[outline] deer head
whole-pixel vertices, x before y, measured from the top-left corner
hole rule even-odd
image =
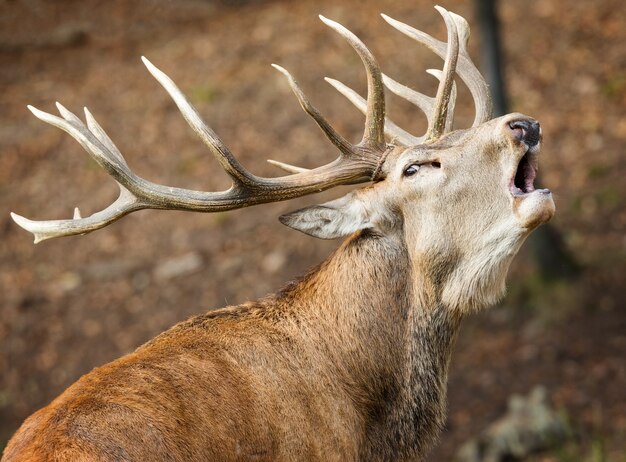
[[[444,303],[453,306],[461,306],[469,301],[474,308],[494,303],[503,294],[506,271],[511,260],[530,231],[553,216],[554,206],[550,192],[544,189],[535,190],[533,186],[539,149],[540,128],[534,120],[520,114],[511,114],[485,123],[473,129],[455,131],[433,142],[412,147],[394,147],[388,154],[379,174],[379,179],[372,185],[325,204],[304,209],[281,217],[282,223],[314,236],[324,238],[344,237],[362,229],[385,236],[395,235],[405,241],[414,262],[426,273],[452,271],[442,288]]]
[[[440,80],[436,96],[432,98],[405,87],[382,73],[373,55],[356,36],[339,24],[320,16],[322,21],[345,38],[358,54],[366,68],[368,92],[366,101],[339,81],[326,79],[365,114],[365,128],[361,142],[353,145],[337,133],[307,98],[292,75],[280,66],[272,65],[285,76],[302,107],[314,120],[340,152],[339,158],[329,164],[310,170],[275,161],[269,161],[292,174],[277,178],[261,178],[247,171],[212,130],[208,127],[170,78],[143,57],[144,64],[171,96],[185,119],[210,150],[234,182],[229,191],[204,192],[161,186],[139,177],[130,170],[121,153],[86,108],[86,124],[58,103],[61,118],[28,106],[36,117],[69,132],[117,182],[120,188],[119,198],[108,208],[84,219],[77,208],[72,220],[32,221],[12,213],[16,223],[35,234],[35,242],[55,237],[86,233],[103,227],[129,213],[144,208],[189,210],[205,212],[221,211],[257,204],[288,199],[321,191],[338,185],[373,181],[371,185],[332,202],[298,211],[280,218],[282,223],[316,237],[335,238],[366,230],[383,235],[395,235],[405,241],[415,263],[442,271],[442,261],[450,263],[450,276],[443,290],[444,299],[456,307],[471,298],[470,307],[493,302],[502,293],[508,263],[530,231],[553,216],[554,205],[550,191],[534,188],[541,134],[540,126],[534,119],[520,114],[510,114],[491,121],[491,101],[487,85],[469,57],[466,47],[470,29],[463,18],[440,7],[436,7],[447,25],[448,44],[384,15],[388,23],[410,37],[426,45],[445,59],[443,70],[428,70]],[[428,131],[420,138],[403,130],[385,116],[384,87],[413,103],[426,113],[428,120]],[[459,75],[471,91],[476,107],[476,115],[472,128],[452,131],[456,92],[455,73]]]

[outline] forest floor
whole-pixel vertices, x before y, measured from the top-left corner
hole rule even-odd
[[[363,92],[365,80],[361,65],[350,49],[316,18],[319,12],[346,25],[374,50],[386,74],[424,92],[434,94],[437,84],[423,70],[440,66],[440,59],[389,27],[378,15],[382,12],[443,39],[444,27],[430,0],[268,1],[181,1],[15,0],[0,2],[0,370],[0,449],[25,418],[90,369],[128,352],[176,322],[206,310],[257,298],[277,289],[327,256],[338,243],[318,241],[283,227],[275,217],[290,210],[339,196],[345,188],[305,199],[210,215],[152,211],[140,212],[94,234],[33,244],[30,236],[10,221],[9,210],[37,219],[70,217],[75,204],[87,215],[115,199],[116,185],[90,160],[70,136],[35,119],[26,108],[27,103],[53,113],[55,100],[77,113],[87,104],[139,175],[162,184],[215,191],[229,186],[227,179],[188,128],[175,107],[138,59],[144,54],[178,83],[208,122],[252,172],[267,176],[278,174],[264,159],[271,158],[310,167],[332,159],[335,153],[292,96],[287,84],[268,64],[279,63],[293,73],[321,111],[350,139],[358,139],[363,117],[321,79],[328,74]],[[558,212],[551,224],[581,269],[574,280],[546,280],[529,245],[524,247],[509,274],[509,297],[498,307],[466,319],[451,366],[449,382],[449,415],[444,434],[428,460],[449,461],[462,443],[477,434],[504,413],[511,394],[527,394],[536,384],[545,386],[556,408],[566,415],[575,435],[567,445],[536,457],[543,461],[624,461],[626,456],[626,150],[626,11],[621,0],[577,1],[537,0],[521,8],[517,2],[500,2],[506,75],[511,109],[531,115],[542,122],[541,183],[555,192]],[[397,123],[417,133],[424,129],[424,118],[407,103],[391,97],[388,112]],[[457,126],[466,126],[473,116],[469,95],[459,86]],[[443,6],[473,20],[470,2],[449,0]],[[478,59],[477,32],[469,51]]]

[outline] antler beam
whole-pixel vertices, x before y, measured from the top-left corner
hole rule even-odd
[[[367,113],[363,138],[359,144],[352,145],[339,135],[311,104],[290,74],[279,66],[274,66],[284,74],[305,111],[312,116],[326,135],[340,151],[340,156],[328,164],[309,170],[278,162],[273,163],[289,171],[291,175],[275,178],[257,177],[243,167],[222,141],[203,121],[196,110],[169,77],[146,59],[141,57],[149,71],[171,96],[186,121],[209,149],[233,182],[232,188],[218,192],[206,192],[165,186],[153,183],[138,176],[131,171],[121,153],[88,110],[85,108],[86,125],[75,115],[57,103],[61,118],[29,106],[32,113],[41,120],[65,131],[78,141],[93,159],[118,183],[120,190],[119,198],[105,209],[83,219],[79,210],[75,210],[74,219],[62,220],[33,221],[11,212],[15,223],[34,234],[36,243],[50,238],[87,233],[103,227],[131,212],[147,208],[197,211],[202,212],[224,211],[258,204],[285,200],[325,190],[338,185],[369,181],[379,165],[382,154],[386,148],[383,132],[385,106],[381,71],[372,54],[356,36],[339,24],[320,16],[323,22],[343,36],[356,51],[364,63],[367,72],[368,88]]]

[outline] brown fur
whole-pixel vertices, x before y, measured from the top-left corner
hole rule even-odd
[[[52,403],[29,418],[7,447],[4,460],[342,460],[396,458],[397,425],[409,426],[405,437],[416,438],[415,432],[433,433],[427,417],[419,418],[418,408],[434,408],[438,426],[442,419],[443,380],[435,377],[437,390],[415,397],[408,384],[424,373],[423,366],[406,372],[403,363],[419,346],[408,347],[406,340],[422,329],[427,336],[427,318],[436,314],[424,312],[416,316],[409,302],[414,277],[407,270],[406,248],[391,246],[378,237],[363,235],[350,240],[324,265],[278,295],[255,303],[210,312],[180,323],[131,354],[87,374]],[[451,344],[444,344],[432,365],[445,374]],[[375,254],[378,265],[371,267],[363,265],[363,259],[370,261]],[[355,279],[361,282],[359,291],[352,291]],[[381,292],[380,286],[396,289]],[[421,342],[430,346],[432,338]]]

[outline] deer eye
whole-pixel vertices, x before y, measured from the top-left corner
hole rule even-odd
[[[409,177],[415,175],[419,170],[421,166],[420,164],[412,164],[405,168],[403,174],[405,177]]]

